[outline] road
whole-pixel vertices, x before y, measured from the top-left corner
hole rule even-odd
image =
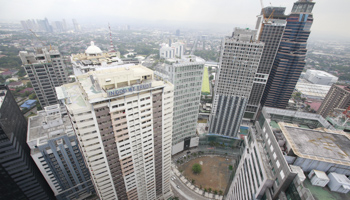
[[[171,173],[171,177],[175,176],[176,178],[175,180],[171,181],[171,187],[174,194],[174,196],[179,197],[179,200],[207,200],[210,198],[205,198],[205,197],[198,194],[191,190],[179,180],[179,179],[172,171]],[[180,188],[175,187],[178,185]]]

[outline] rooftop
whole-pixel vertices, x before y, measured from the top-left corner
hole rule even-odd
[[[117,68],[99,69],[95,71],[91,71],[85,74],[75,77],[77,78],[77,82],[66,84],[56,88],[58,99],[65,99],[66,103],[71,107],[78,108],[85,108],[88,104],[86,103],[93,103],[114,98],[114,96],[122,96],[131,94],[138,90],[156,87],[165,85],[163,81],[156,81],[153,77],[153,71],[141,65],[137,65],[135,66],[123,67]],[[113,91],[119,92],[114,95]],[[147,85],[147,88],[142,86]]]
[[[350,139],[348,135],[341,131],[331,130],[326,129],[322,130],[308,129],[298,127],[293,124],[288,124],[283,122],[277,123],[281,129],[283,134],[287,140],[291,147],[293,151],[297,156],[309,159],[318,160],[325,162],[350,166]]]
[[[321,187],[312,185],[309,179],[307,177],[303,183],[304,187],[306,187],[311,193],[315,199],[316,200],[341,200],[350,199],[350,192],[346,194],[330,191],[331,190],[327,187]]]
[[[28,119],[28,128],[27,143],[31,149],[36,150],[35,146],[39,146],[43,144],[46,144],[48,140],[65,135],[75,135],[70,121],[67,115],[62,118],[59,104],[51,106],[45,107],[45,110],[39,111],[37,115],[33,116]]]
[[[332,86],[324,85],[314,84],[310,83],[306,83],[298,82],[295,88],[295,89],[303,94],[303,95],[317,97],[321,98],[325,98],[328,92],[331,87]]]
[[[308,74],[308,72],[319,75],[319,76],[332,77],[337,77],[327,72],[319,70],[314,70],[308,69],[307,72]]]

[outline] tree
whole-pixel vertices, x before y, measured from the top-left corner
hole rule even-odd
[[[196,174],[200,173],[202,170],[201,165],[197,163],[193,165],[192,168],[192,172]]]
[[[36,95],[37,94],[33,93],[29,95],[29,99],[36,99]]]
[[[210,65],[208,68],[209,71],[212,71],[212,67]]]
[[[210,192],[213,190],[210,188],[207,190]]]
[[[218,193],[217,190],[214,190],[214,194],[217,194]]]
[[[30,82],[26,82],[28,83],[26,84],[28,88],[32,88],[32,84]]]
[[[209,79],[210,81],[214,79],[214,76],[212,75],[210,75]]]
[[[229,170],[233,170],[233,166],[231,165],[229,165]]]
[[[222,189],[221,191],[220,189],[219,194],[222,195],[223,193]]]
[[[196,183],[195,182],[194,178],[193,180],[192,178],[192,184]]]

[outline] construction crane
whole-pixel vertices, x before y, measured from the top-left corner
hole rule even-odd
[[[270,17],[266,18],[264,5],[263,4],[263,0],[260,0],[262,10],[263,18],[262,23],[260,28],[258,41],[260,41],[260,40],[262,33],[265,22],[266,23],[270,20],[273,15],[273,14],[275,10],[274,8],[273,10],[269,16]],[[270,4],[271,6],[271,3]]]
[[[32,29],[29,29],[30,32],[40,41],[43,46],[45,46],[44,42],[40,39]],[[52,50],[51,43],[50,45],[50,50]]]

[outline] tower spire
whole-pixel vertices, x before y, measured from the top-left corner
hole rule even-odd
[[[108,24],[110,36],[110,48],[109,52],[116,52],[114,46],[112,39],[111,30],[109,22]]]

